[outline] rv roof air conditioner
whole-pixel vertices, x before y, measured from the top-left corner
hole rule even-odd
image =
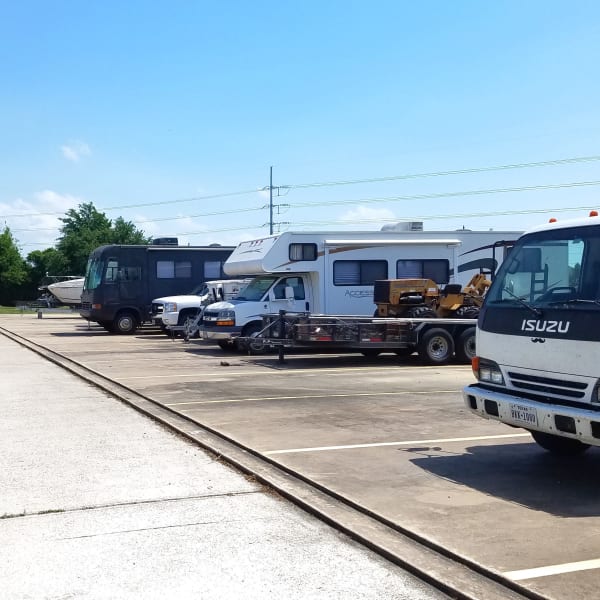
[[[156,238],[152,240],[152,245],[161,245],[174,246],[178,246],[178,238],[176,237],[162,237],[160,238]]]
[[[380,231],[423,231],[423,221],[408,221],[406,222],[400,222],[393,224],[387,224],[382,227]]]

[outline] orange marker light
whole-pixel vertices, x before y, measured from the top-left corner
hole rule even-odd
[[[596,210],[591,210],[589,216],[592,217],[597,217],[598,215],[598,211]]]
[[[549,219],[549,223],[552,223],[557,222],[557,219],[553,217]]]

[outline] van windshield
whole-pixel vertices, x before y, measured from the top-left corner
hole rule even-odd
[[[253,279],[240,293],[236,299],[238,300],[255,301],[260,301],[269,289],[278,278],[278,276],[261,276]]]
[[[525,236],[519,240],[502,265],[487,295],[486,301],[488,305],[500,304],[513,305],[525,304],[531,307],[540,307],[549,306],[571,308],[600,308],[600,227],[594,227],[541,231]]]
[[[102,279],[103,265],[103,261],[96,257],[91,257],[88,261],[84,283],[84,289],[89,290],[93,290],[99,287]]]

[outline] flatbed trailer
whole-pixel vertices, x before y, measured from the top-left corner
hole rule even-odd
[[[262,352],[266,349],[278,350],[280,362],[284,359],[285,351],[290,349],[333,350],[353,350],[369,357],[385,352],[392,352],[405,357],[417,351],[422,361],[431,365],[442,365],[454,359],[463,363],[470,363],[475,353],[475,335],[477,318],[389,318],[343,315],[319,315],[306,312],[281,312],[262,315],[263,328],[252,337],[238,339],[250,353]]]

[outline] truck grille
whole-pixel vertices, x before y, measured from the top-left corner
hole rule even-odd
[[[515,389],[524,390],[543,395],[550,394],[565,398],[570,398],[577,399],[584,398],[587,387],[587,383],[537,376],[509,371],[510,383]]]
[[[151,312],[152,310],[152,315],[159,315],[163,313],[164,307],[163,303],[152,303],[152,307]]]

